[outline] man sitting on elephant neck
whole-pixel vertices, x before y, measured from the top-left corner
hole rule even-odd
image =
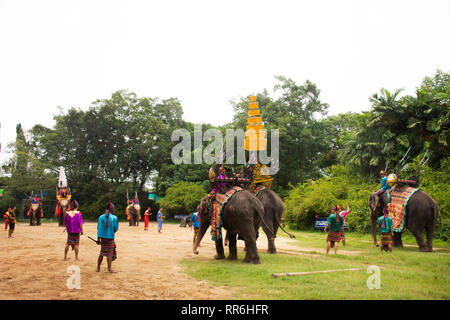
[[[387,179],[388,175],[384,170],[381,170],[380,172],[381,182],[381,186],[380,190],[377,191],[377,195],[380,197],[384,192],[390,190],[391,188],[391,187],[388,183]]]

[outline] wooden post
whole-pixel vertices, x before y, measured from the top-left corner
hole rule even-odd
[[[275,278],[282,276],[290,276],[305,275],[321,273],[337,272],[342,271],[359,271],[362,269],[358,268],[349,268],[351,269],[347,269],[329,270],[318,271],[306,272],[299,272],[281,273],[274,273],[271,275]]]

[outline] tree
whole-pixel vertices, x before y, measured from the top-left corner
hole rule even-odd
[[[182,181],[168,188],[164,199],[158,200],[158,202],[164,210],[168,217],[172,217],[177,214],[189,214],[195,211],[201,200],[206,194],[206,190],[198,184],[189,182],[184,182]]]

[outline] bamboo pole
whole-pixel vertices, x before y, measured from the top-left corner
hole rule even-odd
[[[349,268],[351,269],[347,269],[329,270],[318,271],[306,272],[298,272],[280,273],[274,273],[271,275],[275,278],[283,276],[290,276],[305,275],[321,273],[337,272],[342,271],[359,271],[362,269],[358,268]]]

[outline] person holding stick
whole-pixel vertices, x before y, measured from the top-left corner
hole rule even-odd
[[[324,230],[324,233],[328,231],[327,242],[326,254],[328,254],[330,249],[330,248],[334,247],[334,252],[336,255],[338,248],[338,244],[341,238],[340,232],[343,224],[343,217],[339,215],[338,209],[336,205],[334,206],[333,206],[331,210],[331,214],[328,218],[328,223]]]
[[[64,253],[64,260],[67,260],[67,255],[70,245],[75,252],[75,260],[79,261],[78,255],[79,251],[80,234],[83,235],[83,227],[84,221],[82,217],[82,213],[78,209],[79,205],[76,200],[72,200],[68,211],[65,218],[65,228],[63,232],[67,230],[68,236]]]
[[[100,267],[104,257],[106,257],[108,266],[108,272],[113,273],[117,272],[112,269],[112,261],[116,260],[117,257],[115,239],[115,234],[118,230],[118,218],[113,213],[115,212],[115,208],[112,202],[108,202],[106,206],[106,212],[100,216],[98,220],[97,233],[97,244],[101,245],[101,248],[98,260],[97,272],[100,272]]]

